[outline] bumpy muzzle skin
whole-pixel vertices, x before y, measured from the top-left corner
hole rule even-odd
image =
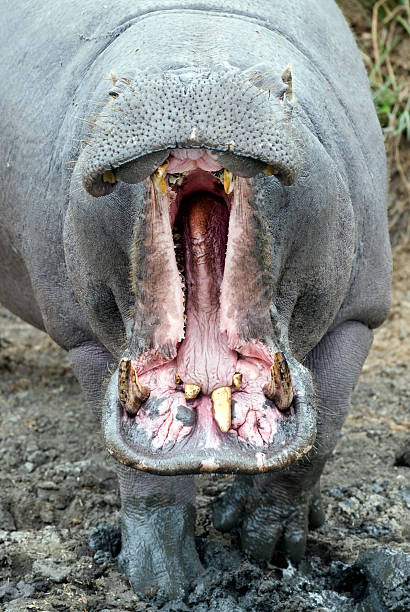
[[[223,70],[217,67],[204,71],[199,68],[191,72],[188,85],[184,70],[167,71],[163,73],[137,72],[128,79],[119,96],[110,102],[109,110],[96,117],[93,137],[84,148],[78,160],[78,167],[85,188],[97,197],[113,190],[112,176],[107,173],[121,167],[117,178],[126,182],[140,182],[165,160],[164,151],[171,150],[176,146],[184,148],[207,148],[221,153],[220,161],[235,173],[237,166],[227,152],[250,159],[248,172],[263,171],[263,163],[271,165],[284,184],[289,185],[295,181],[300,166],[301,146],[293,131],[291,117],[293,106],[285,95],[288,86],[282,81],[280,72],[271,74],[272,95],[257,87],[254,77],[262,70],[257,67],[243,72],[226,66]],[[250,131],[244,130],[242,113],[259,118]],[[221,109],[217,114],[210,100],[221,101]],[[131,172],[126,170],[134,160],[138,162]],[[193,99],[195,108],[193,113],[192,104]]]

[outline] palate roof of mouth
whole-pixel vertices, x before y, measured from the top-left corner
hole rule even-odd
[[[190,195],[183,197],[178,212],[177,223],[181,229],[183,250],[186,293],[186,324],[185,337],[179,346],[177,357],[177,372],[185,383],[193,383],[199,385],[204,393],[210,393],[214,388],[231,383],[237,360],[237,353],[228,347],[226,335],[220,331],[220,289],[223,277],[228,230],[229,214],[227,206],[224,200],[210,192],[196,191]]]

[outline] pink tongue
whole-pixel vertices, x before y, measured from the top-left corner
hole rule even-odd
[[[208,192],[198,192],[183,200],[180,211],[185,253],[185,270],[187,290],[186,301],[187,320],[185,337],[178,351],[177,362],[177,371],[184,382],[200,385],[204,394],[210,394],[215,388],[231,385],[238,358],[237,353],[228,347],[226,334],[220,331],[220,288],[223,276],[228,229],[229,215],[226,205],[222,200]]]

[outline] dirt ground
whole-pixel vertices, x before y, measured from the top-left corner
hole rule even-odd
[[[410,609],[410,557],[402,553],[410,553],[410,460],[400,453],[410,439],[410,249],[396,247],[392,311],[386,325],[376,332],[375,341],[352,401],[352,408],[339,442],[322,478],[323,498],[327,508],[326,525],[309,534],[307,556],[298,569],[288,566],[279,554],[270,565],[260,567],[240,553],[238,534],[220,535],[210,523],[210,501],[225,489],[232,477],[212,476],[197,477],[198,545],[206,572],[194,587],[185,603],[171,604],[163,601],[141,602],[118,572],[109,551],[89,549],[89,532],[104,522],[115,539],[119,515],[119,498],[113,464],[103,448],[99,428],[90,409],[85,405],[78,385],[71,372],[65,353],[46,336],[2,309],[0,315],[0,608],[12,612],[31,610],[46,611],[162,610],[237,611],[357,611],[389,610],[402,611]],[[408,197],[393,168],[389,204]],[[404,146],[402,159],[406,168],[410,167],[410,150]],[[370,557],[359,557],[367,551]]]

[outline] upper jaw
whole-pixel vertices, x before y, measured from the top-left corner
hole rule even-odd
[[[252,159],[275,169],[285,185],[292,184],[296,178],[301,159],[301,149],[299,139],[295,136],[291,118],[293,108],[285,94],[288,87],[286,78],[269,74],[269,89],[261,85],[253,70],[243,71],[232,68],[215,67],[211,72],[199,69],[194,71],[188,87],[182,76],[175,71],[170,70],[160,74],[138,73],[123,86],[117,97],[107,101],[107,108],[94,118],[92,134],[80,154],[77,169],[86,189],[98,196],[109,192],[110,187],[103,184],[102,176],[107,172],[116,170],[128,163],[138,160],[145,169],[139,180],[151,174],[163,163],[169,151],[175,148],[206,148],[220,153],[222,165],[237,174],[235,167],[229,168],[225,155],[232,153],[245,159]],[[195,109],[191,108],[195,100]]]
[[[185,150],[185,147],[169,147],[152,153],[113,161],[89,172],[84,168],[82,174],[82,182],[85,189],[95,197],[100,197],[111,193],[118,182],[133,183],[141,183],[149,176],[154,177],[161,173],[161,168],[181,150]],[[214,157],[214,171],[225,170],[236,176],[251,178],[258,174],[275,175],[280,182],[286,186],[292,185],[296,178],[296,170],[278,161],[269,163],[254,157],[242,155],[238,152],[222,151],[215,147],[206,147],[202,145],[198,147],[186,147],[187,149],[208,150],[210,155]],[[180,174],[179,170],[170,168],[166,173]]]

